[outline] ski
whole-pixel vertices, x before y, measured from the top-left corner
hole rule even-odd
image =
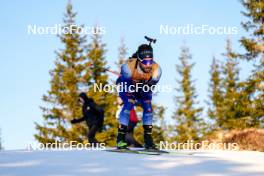
[[[194,155],[194,152],[169,152],[169,154],[174,155]]]
[[[122,149],[109,149],[104,151],[110,152],[125,153],[138,154],[153,155],[160,155],[161,153],[156,151],[140,150],[123,149]]]
[[[176,152],[178,151],[174,152],[173,150],[173,152],[162,150],[157,150],[147,149],[144,149],[140,150],[137,151],[141,151],[154,152],[162,154],[178,155],[192,155],[195,153],[193,152]]]
[[[170,152],[162,150],[152,149],[141,149],[136,151],[152,152],[163,154],[169,154]]]

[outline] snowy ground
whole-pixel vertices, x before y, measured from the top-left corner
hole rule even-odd
[[[128,154],[112,153],[104,151],[0,151],[0,176],[75,176],[75,175],[82,176],[96,175],[125,176],[147,175],[152,176],[181,176],[189,175],[202,176],[213,175],[218,176],[222,175],[255,176],[264,176],[264,153],[256,152],[248,152],[212,151],[196,151],[194,155],[172,154],[165,154],[158,156]]]

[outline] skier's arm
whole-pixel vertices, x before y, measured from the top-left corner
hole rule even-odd
[[[151,78],[148,82],[149,85],[154,85],[158,83],[161,77],[162,73],[162,71],[159,65],[156,66],[158,67],[154,70]]]
[[[71,120],[71,123],[74,124],[79,123],[84,121],[85,119],[83,116],[82,118],[76,119]]]
[[[132,78],[132,74],[130,69],[128,65],[129,64],[123,64],[121,67],[121,80],[124,81],[130,81]]]

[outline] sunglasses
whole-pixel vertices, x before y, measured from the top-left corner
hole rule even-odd
[[[143,65],[150,66],[153,64],[153,59],[143,59],[141,62]]]

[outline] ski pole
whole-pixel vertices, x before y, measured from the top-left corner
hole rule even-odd
[[[118,76],[122,76],[121,75],[119,72],[111,70],[106,68],[105,70]]]

